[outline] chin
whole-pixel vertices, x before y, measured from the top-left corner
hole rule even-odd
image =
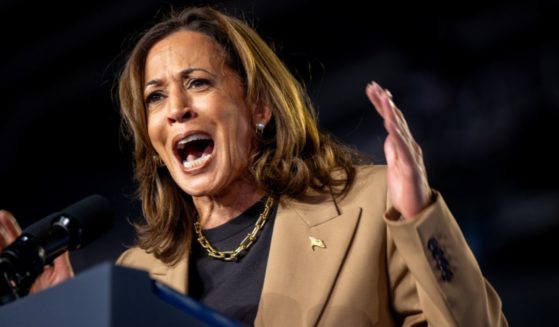
[[[213,190],[216,188],[212,185],[214,181],[209,178],[202,178],[196,177],[194,178],[189,178],[180,180],[176,182],[181,189],[187,194],[193,197],[207,196],[211,195],[215,193]]]

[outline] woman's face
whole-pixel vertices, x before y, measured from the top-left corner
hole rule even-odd
[[[239,183],[247,174],[248,162],[252,147],[252,114],[257,123],[259,117],[248,108],[240,78],[226,63],[226,58],[221,48],[210,38],[200,33],[189,31],[178,31],[157,42],[150,50],[146,58],[145,72],[144,99],[148,113],[148,133],[153,146],[165,164],[172,177],[181,189],[192,196],[208,196],[219,195],[234,189],[235,183]]]

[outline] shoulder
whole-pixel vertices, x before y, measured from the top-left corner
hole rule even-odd
[[[357,165],[359,166],[355,166],[356,174],[356,181],[362,179],[380,179],[384,180],[386,177],[386,165]]]
[[[364,187],[384,187],[386,183],[386,165],[374,164],[367,164],[363,165],[354,165],[353,168],[355,173],[350,188],[349,192],[357,191]],[[337,169],[331,172],[331,177],[335,180],[347,180],[348,177],[345,171],[341,169]],[[336,190],[339,191],[337,188],[340,186],[335,186]]]
[[[340,197],[334,197],[333,199],[339,210],[344,211],[356,207],[360,207],[367,213],[382,216],[387,208],[386,165],[355,165],[355,175],[353,181],[350,186],[348,191]]]
[[[159,260],[151,253],[149,253],[137,246],[135,246],[123,252],[117,260],[116,264],[128,267],[133,268],[149,271],[153,270],[153,268],[163,264],[160,260]]]
[[[346,197],[346,198],[350,198],[366,193],[369,197],[373,193],[386,194],[386,165],[361,165],[355,167],[356,172],[354,180]]]
[[[331,193],[314,193],[310,192],[306,196],[295,199],[289,198],[283,202],[284,204],[283,209],[294,208],[302,208],[308,211],[316,210],[320,207],[328,208],[337,212],[348,210],[356,207],[360,207],[370,212],[378,213],[382,215],[387,207],[386,169],[386,165],[355,165],[355,175],[349,189],[343,195],[335,196]],[[335,178],[344,178],[344,172],[340,171],[334,171],[331,175]]]

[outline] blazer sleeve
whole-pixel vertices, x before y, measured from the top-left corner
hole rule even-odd
[[[509,326],[502,312],[501,302],[496,292],[483,276],[477,263],[457,223],[445,203],[441,195],[435,192],[435,202],[420,213],[415,219],[408,221],[398,219],[399,214],[392,209],[387,212],[384,218],[387,225],[387,256],[393,306],[402,319],[403,325],[415,325],[418,321],[425,320],[432,326]]]

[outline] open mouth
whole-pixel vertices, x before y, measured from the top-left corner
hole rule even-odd
[[[195,168],[201,166],[210,159],[214,149],[214,142],[212,138],[206,134],[200,133],[196,133],[179,140],[176,145],[175,149],[175,153],[184,168],[189,169]]]

